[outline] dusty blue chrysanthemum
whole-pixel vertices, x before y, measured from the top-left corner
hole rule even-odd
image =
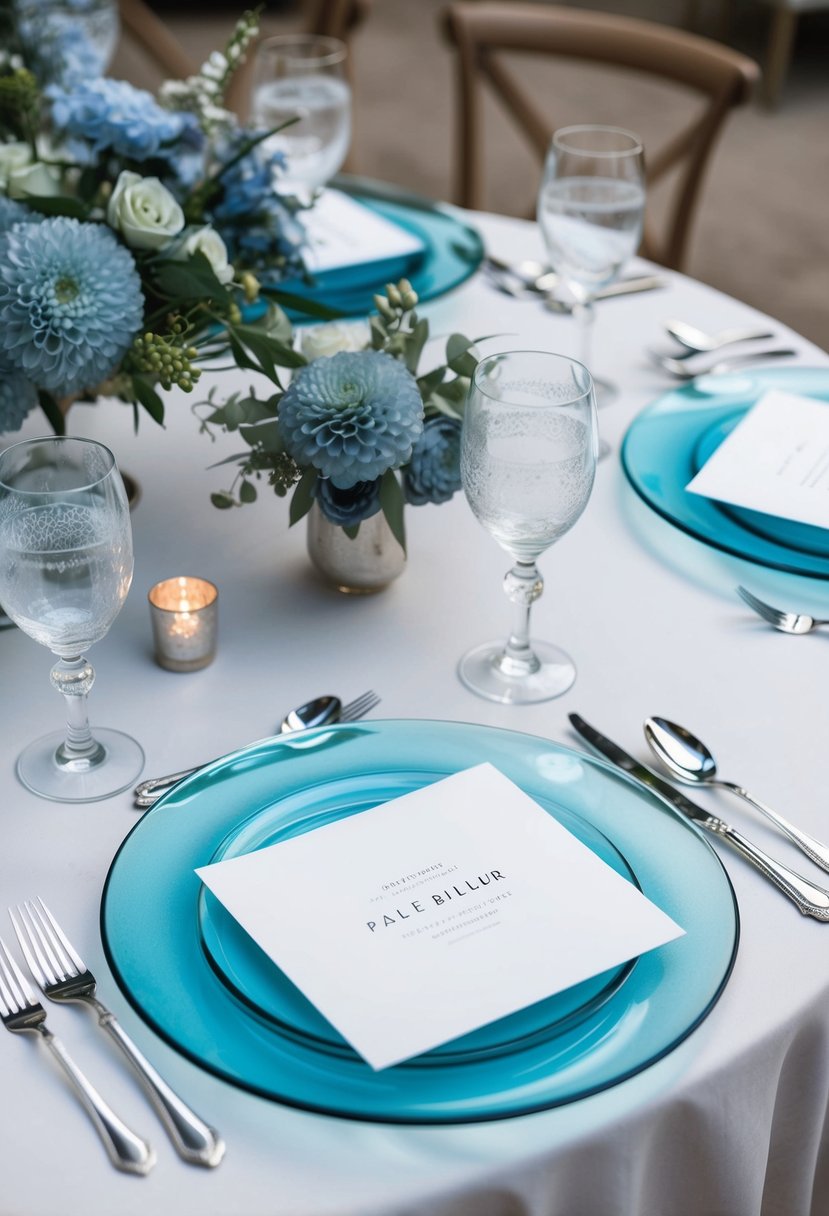
[[[415,505],[422,505],[426,503],[442,503],[450,500],[455,492],[461,488],[460,465],[460,446],[461,422],[440,415],[426,422],[422,435],[414,447],[410,461],[404,473],[404,486],[407,501]]]
[[[380,509],[380,478],[370,482],[359,482],[351,488],[343,490],[334,487],[329,479],[321,478],[316,483],[314,495],[324,516],[333,524],[341,526],[354,526],[375,515]]]
[[[0,362],[0,434],[17,431],[37,401],[37,391],[34,385],[16,372],[11,372]]]
[[[105,226],[58,216],[36,224],[16,224],[0,238],[0,322],[5,362],[38,386],[65,395],[94,386],[114,370],[140,328],[144,311],[140,279],[131,255]]]
[[[0,195],[0,236],[17,223],[36,223],[42,220],[43,216],[20,202],[9,198],[4,195]]]
[[[399,467],[407,461],[423,427],[421,397],[416,381],[404,365],[385,352],[360,351],[319,358],[297,371],[279,406],[279,428],[287,451],[299,466],[313,465],[339,489],[348,489],[360,482],[373,481],[389,469]]]

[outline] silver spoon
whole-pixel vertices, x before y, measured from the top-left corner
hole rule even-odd
[[[686,729],[661,717],[648,717],[644,724],[645,737],[652,751],[675,778],[686,784],[708,785],[728,791],[742,798],[762,813],[816,864],[829,872],[829,848],[805,832],[797,828],[783,817],[749,793],[745,788],[734,783],[717,778],[717,768],[713,755],[705,745]]]
[[[729,355],[715,361],[702,357],[690,359],[668,357],[652,351],[650,356],[656,364],[679,379],[690,380],[702,375],[716,374],[749,364],[761,364],[768,360],[793,356],[798,352],[788,348],[772,348],[772,349]]]
[[[755,328],[732,328],[709,334],[692,325],[680,320],[672,319],[665,324],[666,331],[688,350],[688,354],[718,350],[727,345],[746,341],[772,339],[775,335],[771,332]],[[685,358],[689,355],[683,355],[679,358]]]
[[[344,705],[338,697],[331,695],[320,696],[292,710],[283,718],[277,733],[283,734],[316,727],[335,722],[348,722],[357,720],[379,704],[380,698],[371,690]],[[134,802],[137,807],[144,808],[153,805],[172,785],[204,766],[198,765],[178,772],[140,782],[134,789]]]

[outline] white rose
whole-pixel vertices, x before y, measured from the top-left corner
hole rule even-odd
[[[15,169],[24,167],[32,163],[33,157],[31,148],[28,143],[20,141],[0,143],[0,192],[7,189],[9,174]]]
[[[107,221],[111,227],[121,232],[127,244],[136,249],[162,249],[184,228],[185,218],[181,208],[171,193],[154,177],[143,177],[136,173],[125,170],[120,173],[107,207]]]
[[[40,162],[11,169],[8,175],[6,188],[10,199],[25,199],[29,197],[55,197],[61,193],[61,172],[58,167]]]
[[[302,352],[309,361],[322,357],[333,355],[342,351],[359,351],[365,349],[370,340],[370,330],[364,322],[349,323],[333,322],[303,330],[301,341]]]
[[[193,254],[200,253],[206,258],[220,283],[227,285],[234,279],[234,269],[228,260],[227,248],[222,238],[209,224],[188,233],[176,248],[174,260],[181,261]]]

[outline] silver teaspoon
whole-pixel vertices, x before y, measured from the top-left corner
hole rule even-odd
[[[686,784],[707,785],[728,791],[743,799],[764,815],[816,864],[829,872],[829,848],[791,823],[778,813],[748,792],[744,787],[717,777],[717,767],[711,751],[687,729],[660,717],[648,717],[644,724],[644,733],[651,750],[676,779]]]
[[[280,724],[278,732],[283,734],[319,726],[334,722],[355,721],[367,713],[379,703],[379,698],[372,692],[366,692],[344,706],[339,697],[331,695],[320,696],[290,711],[285,716]],[[137,808],[142,809],[149,807],[178,781],[195,772],[202,766],[198,765],[181,771],[141,782],[134,788],[134,803]]]

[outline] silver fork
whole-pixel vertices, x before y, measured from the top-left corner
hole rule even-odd
[[[45,994],[52,1000],[87,1004],[97,1013],[99,1025],[108,1032],[132,1064],[178,1154],[188,1163],[209,1167],[217,1166],[224,1155],[225,1145],[217,1132],[200,1119],[164,1081],[106,1007],[97,999],[95,978],[75,950],[42,900],[38,899],[37,904],[29,900],[17,908],[17,917],[10,907],[9,914],[22,951],[33,976]]]
[[[142,781],[134,790],[133,804],[138,809],[145,809],[150,807],[177,782],[198,771],[204,765],[198,765],[181,771],[163,776]],[[338,716],[331,719],[332,723],[343,724],[359,720],[365,716],[380,703],[381,698],[374,691],[367,691],[351,701],[343,705]],[[290,723],[291,713],[283,720],[282,733],[291,733],[304,728],[298,725],[294,726]]]
[[[0,937],[0,1018],[8,1030],[14,1033],[32,1032],[40,1035],[70,1081],[101,1139],[113,1164],[120,1170],[145,1176],[155,1163],[155,1155],[151,1147],[121,1121],[74,1063],[62,1044],[46,1025],[46,1014],[4,942]],[[13,1107],[14,1101],[9,1097],[9,1108]]]
[[[829,620],[815,618],[808,614],[782,610],[776,608],[759,599],[742,586],[738,586],[737,590],[742,599],[759,615],[778,630],[788,634],[800,635],[809,633],[819,627],[829,625]]]

